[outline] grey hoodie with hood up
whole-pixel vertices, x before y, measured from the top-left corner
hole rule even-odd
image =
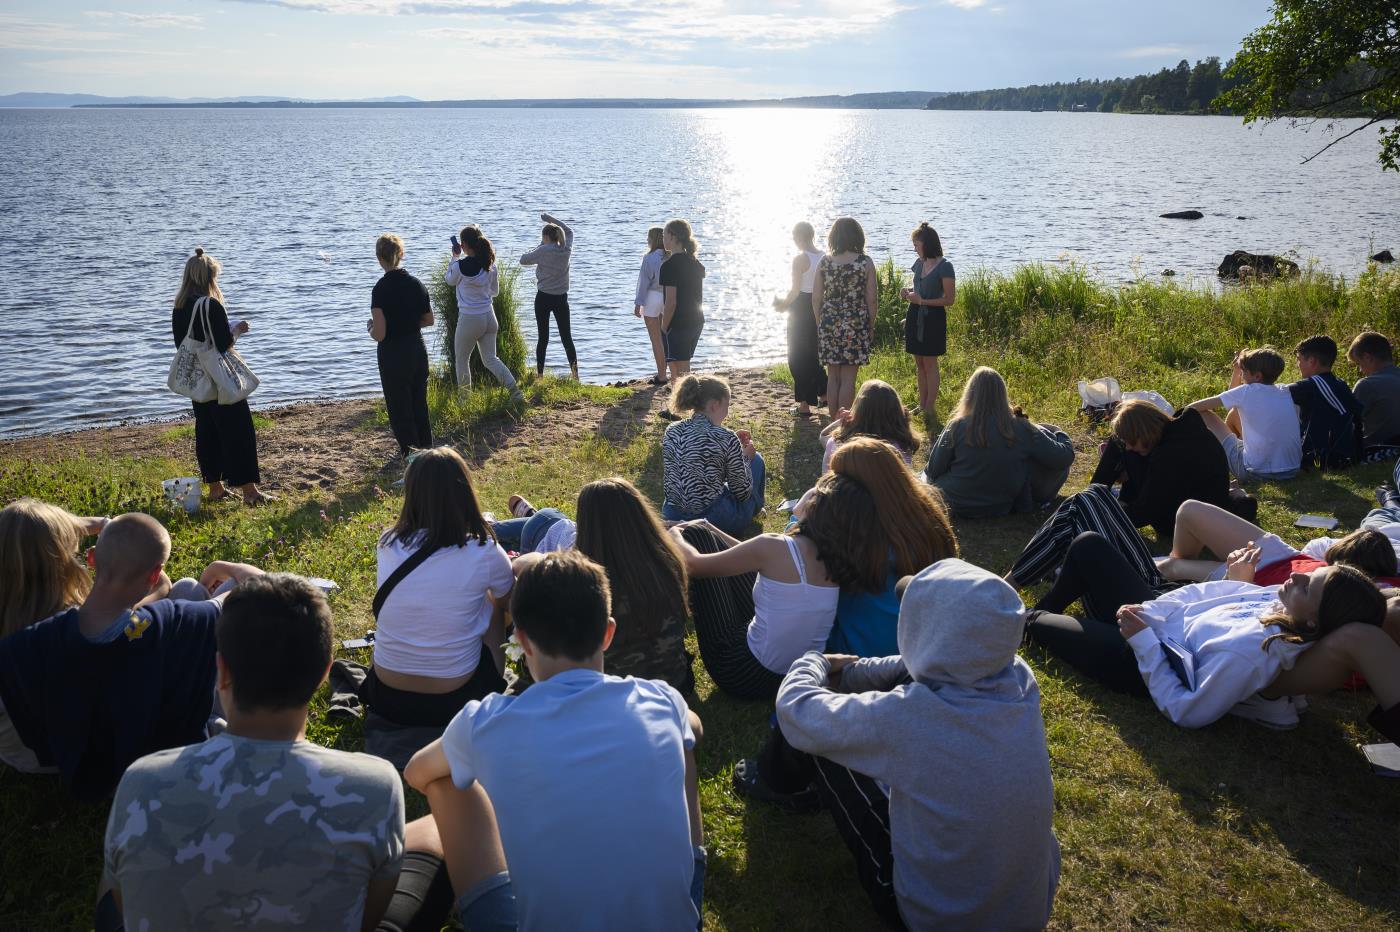
[[[888,786],[894,888],[902,918],[911,929],[1008,930],[1043,928],[1050,915],[1060,868],[1059,846],[1052,829],[1053,791],[1037,683],[1028,665],[1016,655],[1024,627],[1024,608],[1015,592],[995,575],[958,559],[945,559],[923,570],[909,584],[901,603],[897,635],[901,656],[855,661],[843,669],[838,693],[827,686],[829,664],[821,653],[809,652],[794,663],[777,696],[777,717],[791,746],[869,776]]]

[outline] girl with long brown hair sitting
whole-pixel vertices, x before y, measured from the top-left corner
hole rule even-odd
[[[820,432],[824,442],[822,472],[828,471],[832,457],[839,446],[849,440],[861,436],[884,440],[897,450],[907,465],[912,465],[912,456],[919,444],[918,437],[910,426],[909,417],[896,390],[887,383],[879,380],[868,380],[861,385],[850,410],[843,409],[837,412],[832,421]]]

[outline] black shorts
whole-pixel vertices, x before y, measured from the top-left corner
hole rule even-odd
[[[681,321],[673,320],[670,329],[663,332],[663,344],[667,361],[682,361],[689,362],[693,356],[705,322],[702,315],[693,320]]]
[[[947,322],[946,309],[941,307],[926,307],[910,305],[905,323],[905,352],[918,356],[938,357],[946,354],[946,326]]]

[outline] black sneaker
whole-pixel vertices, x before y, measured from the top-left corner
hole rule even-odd
[[[761,777],[756,759],[743,759],[736,763],[733,770],[732,785],[737,795],[746,799],[768,803],[790,813],[803,814],[819,812],[822,807],[816,791],[810,786],[796,793],[783,793],[772,788]]]
[[[681,420],[681,417],[668,409],[663,408],[657,412],[657,416],[663,420],[672,421],[677,421]]]
[[[1375,488],[1375,496],[1379,506],[1383,508],[1400,506],[1400,495],[1394,487],[1387,485],[1382,485]]]

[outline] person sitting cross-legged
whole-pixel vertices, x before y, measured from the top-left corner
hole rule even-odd
[[[1298,417],[1288,388],[1275,383],[1284,370],[1284,358],[1270,347],[1242,351],[1233,359],[1231,385],[1223,393],[1191,403],[1190,407],[1198,411],[1223,448],[1232,473],[1239,481],[1284,480],[1295,477],[1301,465],[1303,447]],[[1230,409],[1229,418],[1222,420],[1214,411],[1220,405]]]
[[[425,871],[405,864],[401,882],[418,888],[395,896],[405,858],[404,796],[394,767],[379,758],[320,747],[305,740],[309,700],[326,677],[332,658],[332,619],[323,594],[304,579],[279,572],[245,580],[227,598],[216,628],[219,697],[228,719],[227,730],[210,740],[145,756],[129,767],[113,798],[104,847],[105,871],[95,927],[101,932],[124,927],[132,930],[317,927],[355,930],[376,928],[393,899],[400,911],[418,909],[441,865],[440,857],[428,856]],[[438,928],[451,902],[445,879],[438,883]],[[433,848],[437,836],[429,821],[417,827]]]
[[[861,881],[879,913],[893,926],[979,930],[1042,928],[1049,919],[1060,872],[1060,850],[1052,829],[1053,789],[1037,682],[1029,666],[1017,656],[1026,613],[1015,591],[991,573],[950,557],[903,581],[898,630],[899,656],[863,659],[809,652],[793,664],[777,695],[777,721],[793,749],[792,764],[811,779],[856,860]]]
[[[519,696],[490,695],[467,703],[440,738],[416,753],[404,772],[409,784],[427,795],[441,838],[462,924],[468,929],[599,929],[672,930],[698,927],[705,865],[694,749],[701,725],[677,691],[662,681],[605,676],[603,655],[614,634],[607,577],[602,568],[575,551],[543,555],[519,575],[510,610],[534,685]]]

